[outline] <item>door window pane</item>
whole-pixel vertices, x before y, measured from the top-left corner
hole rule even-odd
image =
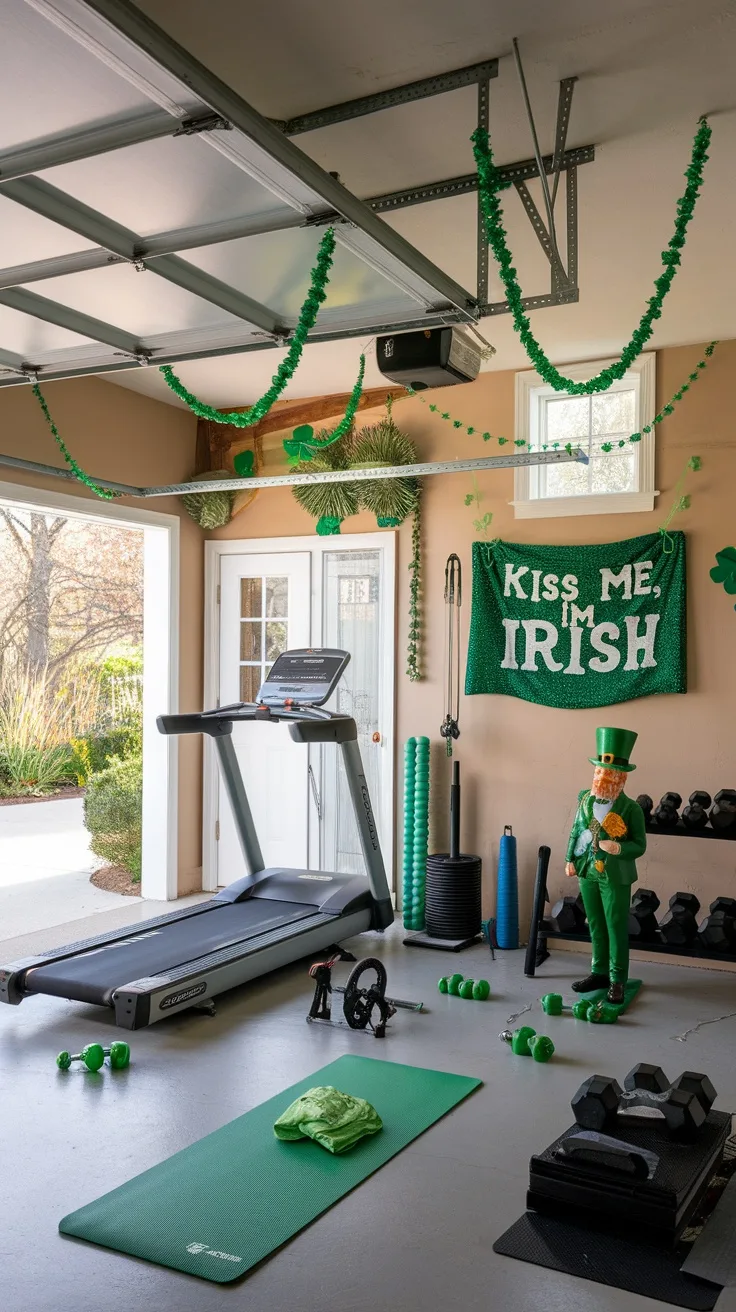
[[[262,681],[261,676],[261,665],[241,665],[240,670],[240,700],[244,702],[255,702]]]
[[[271,617],[286,618],[287,614],[288,594],[288,578],[283,577],[269,577],[265,579],[266,589],[266,616]]]
[[[245,618],[262,617],[262,602],[263,582],[260,578],[241,578],[241,617]]]
[[[287,631],[287,622],[279,620],[280,621],[267,621],[266,626],[266,639],[265,654],[266,660],[272,662],[286,649]]]
[[[263,623],[259,620],[243,620],[241,624],[241,641],[240,660],[251,662],[256,661],[260,662],[262,657],[262,637]]]

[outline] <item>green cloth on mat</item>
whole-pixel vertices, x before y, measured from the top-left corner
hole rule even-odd
[[[382,1128],[382,1122],[374,1107],[365,1100],[340,1091],[331,1086],[319,1086],[311,1089],[294,1101],[274,1123],[274,1133],[280,1140],[293,1141],[307,1137],[314,1140],[331,1153],[338,1154],[347,1151],[364,1136],[374,1134]]]
[[[65,1234],[218,1283],[233,1281],[264,1259],[365,1180],[480,1086],[480,1079],[409,1066],[373,1058],[346,1055],[203,1138],[63,1218],[58,1229]],[[273,1124],[283,1107],[317,1085],[348,1088],[383,1111],[384,1130],[361,1140],[350,1153],[331,1155],[309,1139],[283,1144],[273,1133]],[[441,1127],[435,1151],[448,1151]],[[110,1160],[111,1175],[120,1179],[121,1163]],[[73,1197],[76,1188],[72,1180],[67,1187]]]
[[[607,1004],[615,1007],[619,1014],[626,1010],[636,997],[642,985],[641,979],[629,979],[624,986],[624,1002],[621,1004]],[[593,991],[582,993],[579,996],[591,1002],[595,1002],[607,1000],[607,989],[602,988]]]

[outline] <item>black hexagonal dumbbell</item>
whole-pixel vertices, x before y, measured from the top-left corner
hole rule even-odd
[[[629,937],[643,941],[655,941],[658,936],[658,927],[656,912],[660,905],[660,900],[654,891],[641,888],[635,893],[631,904],[629,916]]]
[[[696,916],[700,908],[699,899],[693,893],[677,892],[669,899],[669,909],[659,924],[660,933],[665,942],[674,947],[691,947],[695,942],[698,931]]]
[[[671,1086],[661,1069],[641,1062],[626,1076],[623,1092],[615,1079],[596,1075],[589,1077],[578,1090],[572,1100],[572,1107],[577,1124],[586,1129],[600,1131],[614,1128],[619,1113],[641,1109],[654,1110],[662,1114],[670,1136],[684,1141],[693,1139],[704,1122],[716,1096],[715,1090],[707,1076],[687,1071]]]
[[[678,813],[682,802],[681,794],[674,792],[667,792],[662,797],[653,814],[654,820],[660,828],[671,829],[676,827],[679,817]]]
[[[715,794],[714,803],[709,816],[711,826],[720,832],[729,831],[736,828],[736,790],[722,789]]]
[[[636,801],[644,813],[645,821],[646,824],[650,824],[652,820],[653,800],[648,794],[641,794],[637,796]]]
[[[719,897],[710,904],[709,913],[700,924],[697,937],[698,943],[705,951],[720,953],[736,953],[736,899],[729,897]]]
[[[585,929],[586,917],[581,895],[578,893],[577,897],[567,896],[556,902],[552,908],[550,920],[551,926],[559,933],[580,933]]]
[[[697,831],[706,827],[708,823],[708,810],[711,806],[712,800],[708,792],[700,790],[690,794],[688,804],[682,811],[683,824],[688,829]]]

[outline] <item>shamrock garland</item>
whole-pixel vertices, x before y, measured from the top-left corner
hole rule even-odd
[[[654,283],[655,292],[617,362],[605,368],[595,377],[584,382],[576,382],[563,376],[549,360],[533,333],[523,306],[522,295],[503,223],[502,209],[498,194],[500,178],[494,161],[489,134],[484,128],[477,128],[471,138],[478,173],[479,195],[488,240],[498,265],[515,328],[535,369],[545,381],[556,390],[579,396],[604,391],[616,380],[620,379],[644,348],[652,333],[655,320],[661,317],[662,306],[681,261],[681,251],[685,244],[687,230],[698,198],[712,132],[707,118],[701,117],[695,137],[690,164],[685,172],[687,185],[683,196],[678,200],[674,233],[662,255],[663,271]]]
[[[328,446],[332,445],[350,432],[361,396],[365,370],[365,355],[361,354],[357,379],[350,396],[343,418],[337,426],[326,438],[314,439],[314,431],[311,425],[301,425],[293,430],[292,438],[284,440],[283,444],[289,466],[293,467],[302,461],[309,461],[318,452]]]
[[[47,423],[62,455],[67,464],[77,479],[86,486],[97,496],[102,499],[111,500],[121,495],[120,493],[98,486],[77,463],[69,451],[60,435],[51,415],[46,401],[38,384],[36,382],[31,390],[38,401]]]
[[[632,433],[628,438],[619,440],[615,447],[621,448],[641,441],[643,434],[650,434],[654,428],[673,412],[676,404],[681,401],[705,369],[719,342],[715,339],[705,348],[704,357],[698,362],[688,378],[653,418],[650,424],[646,425],[639,431]],[[424,395],[415,391],[410,385],[406,385],[406,390],[409,395],[427,404],[430,411],[437,414],[444,420],[450,422],[456,430],[462,430],[470,436],[479,433],[478,428],[452,417],[448,411],[441,411],[440,406],[434,403],[429,403]],[[494,440],[501,446],[508,444],[512,439],[501,436],[495,437],[489,432],[485,431],[480,434],[484,442]],[[543,444],[541,450],[558,449],[564,445],[564,449],[572,450],[572,443],[562,444],[557,442],[550,444]],[[603,443],[600,449],[607,454],[614,449],[614,443]],[[525,439],[513,439],[513,445],[517,447],[529,446]],[[530,451],[537,449],[529,447]]]
[[[254,426],[268,413],[289,382],[299,364],[308,334],[314,326],[320,306],[326,300],[326,289],[332,264],[335,246],[334,229],[328,228],[321,239],[317,258],[310,276],[310,288],[304,301],[286,355],[279,365],[272,379],[272,385],[257,402],[245,412],[222,412],[206,404],[188,391],[170,366],[161,366],[160,370],[172,391],[200,418],[241,428]]]

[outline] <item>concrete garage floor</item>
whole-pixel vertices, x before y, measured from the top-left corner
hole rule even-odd
[[[5,1196],[0,1238],[3,1312],[106,1312],[204,1312],[229,1308],[260,1312],[486,1312],[494,1307],[516,1312],[650,1312],[665,1305],[493,1255],[492,1243],[524,1210],[529,1156],[571,1123],[570,1098],[584,1077],[595,1071],[622,1077],[636,1061],[658,1062],[673,1079],[685,1068],[708,1072],[718,1091],[717,1108],[736,1109],[735,1018],[706,1026],[679,1043],[672,1036],[736,1007],[732,980],[723,974],[657,964],[637,966],[646,984],[636,1005],[614,1028],[543,1016],[537,999],[552,987],[566,993],[585,962],[557,953],[534,980],[524,979],[522,953],[501,954],[494,964],[483,946],[456,956],[402,948],[399,926],[385,937],[366,935],[350,944],[357,955],[380,954],[388,965],[389,993],[426,1002],[427,1014],[399,1012],[385,1041],[304,1023],[312,988],[302,962],[219,999],[216,1018],[190,1012],[130,1036],[134,1064],[125,1073],[58,1073],[53,1059],[61,1047],[77,1052],[84,1042],[122,1037],[106,1012],[52,999],[30,998],[18,1008],[0,1008],[0,1157]],[[59,1236],[58,1220],[346,1052],[480,1076],[484,1086],[249,1276],[232,1286],[217,1286]],[[553,1037],[559,1051],[547,1067],[516,1057],[496,1038],[510,1016],[532,1001],[536,1005],[522,1020]],[[439,995],[435,982],[450,969],[491,980],[493,999],[485,1005]],[[736,1290],[723,1291],[717,1312],[736,1312]]]

